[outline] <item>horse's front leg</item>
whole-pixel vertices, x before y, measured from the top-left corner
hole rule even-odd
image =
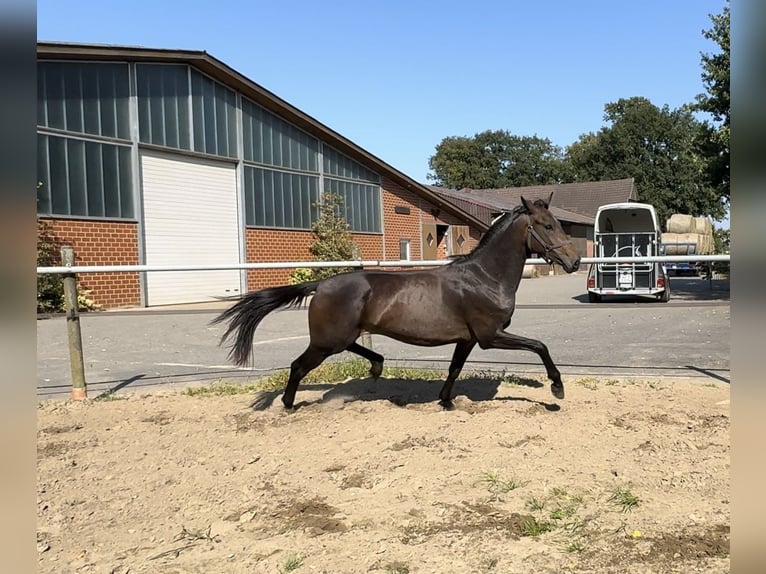
[[[481,349],[494,348],[512,350],[525,350],[534,352],[540,357],[545,366],[548,378],[552,381],[551,391],[554,396],[559,399],[564,399],[565,395],[564,388],[560,373],[552,360],[547,346],[539,340],[524,337],[508,333],[504,331],[498,331],[492,337],[479,342]]]
[[[474,347],[477,341],[471,340],[469,341],[461,341],[457,343],[449,368],[448,376],[439,394],[440,404],[445,408],[450,410],[453,406],[451,396],[454,383],[460,374],[465,363],[470,353]]]

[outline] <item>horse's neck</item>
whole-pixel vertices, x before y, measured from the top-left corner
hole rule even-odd
[[[505,230],[493,238],[491,244],[486,246],[478,256],[477,261],[488,275],[503,285],[515,291],[521,280],[527,255],[526,234],[527,218],[523,214],[511,222]]]

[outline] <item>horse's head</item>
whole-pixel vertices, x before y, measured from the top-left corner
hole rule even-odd
[[[552,191],[547,201],[539,199],[532,202],[521,196],[522,203],[527,212],[529,219],[526,242],[530,251],[538,254],[549,262],[555,262],[561,265],[568,274],[578,270],[580,263],[580,257],[574,245],[564,231],[559,222],[548,209],[553,195]]]

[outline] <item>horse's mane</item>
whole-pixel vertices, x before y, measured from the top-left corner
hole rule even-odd
[[[484,235],[477,246],[469,253],[455,256],[450,264],[465,261],[470,259],[483,249],[491,240],[522,214],[529,213],[524,205],[520,205],[509,211],[504,211]]]

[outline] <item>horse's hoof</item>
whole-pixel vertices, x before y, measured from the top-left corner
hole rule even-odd
[[[553,384],[552,386],[551,384],[551,391],[554,396],[558,399],[563,399],[565,398],[565,394],[563,385],[557,385]]]
[[[438,404],[445,410],[450,411],[454,410],[456,408],[455,407],[454,403],[450,400],[440,400]]]
[[[382,373],[383,369],[383,362],[371,362],[370,374],[374,379],[378,379]]]

